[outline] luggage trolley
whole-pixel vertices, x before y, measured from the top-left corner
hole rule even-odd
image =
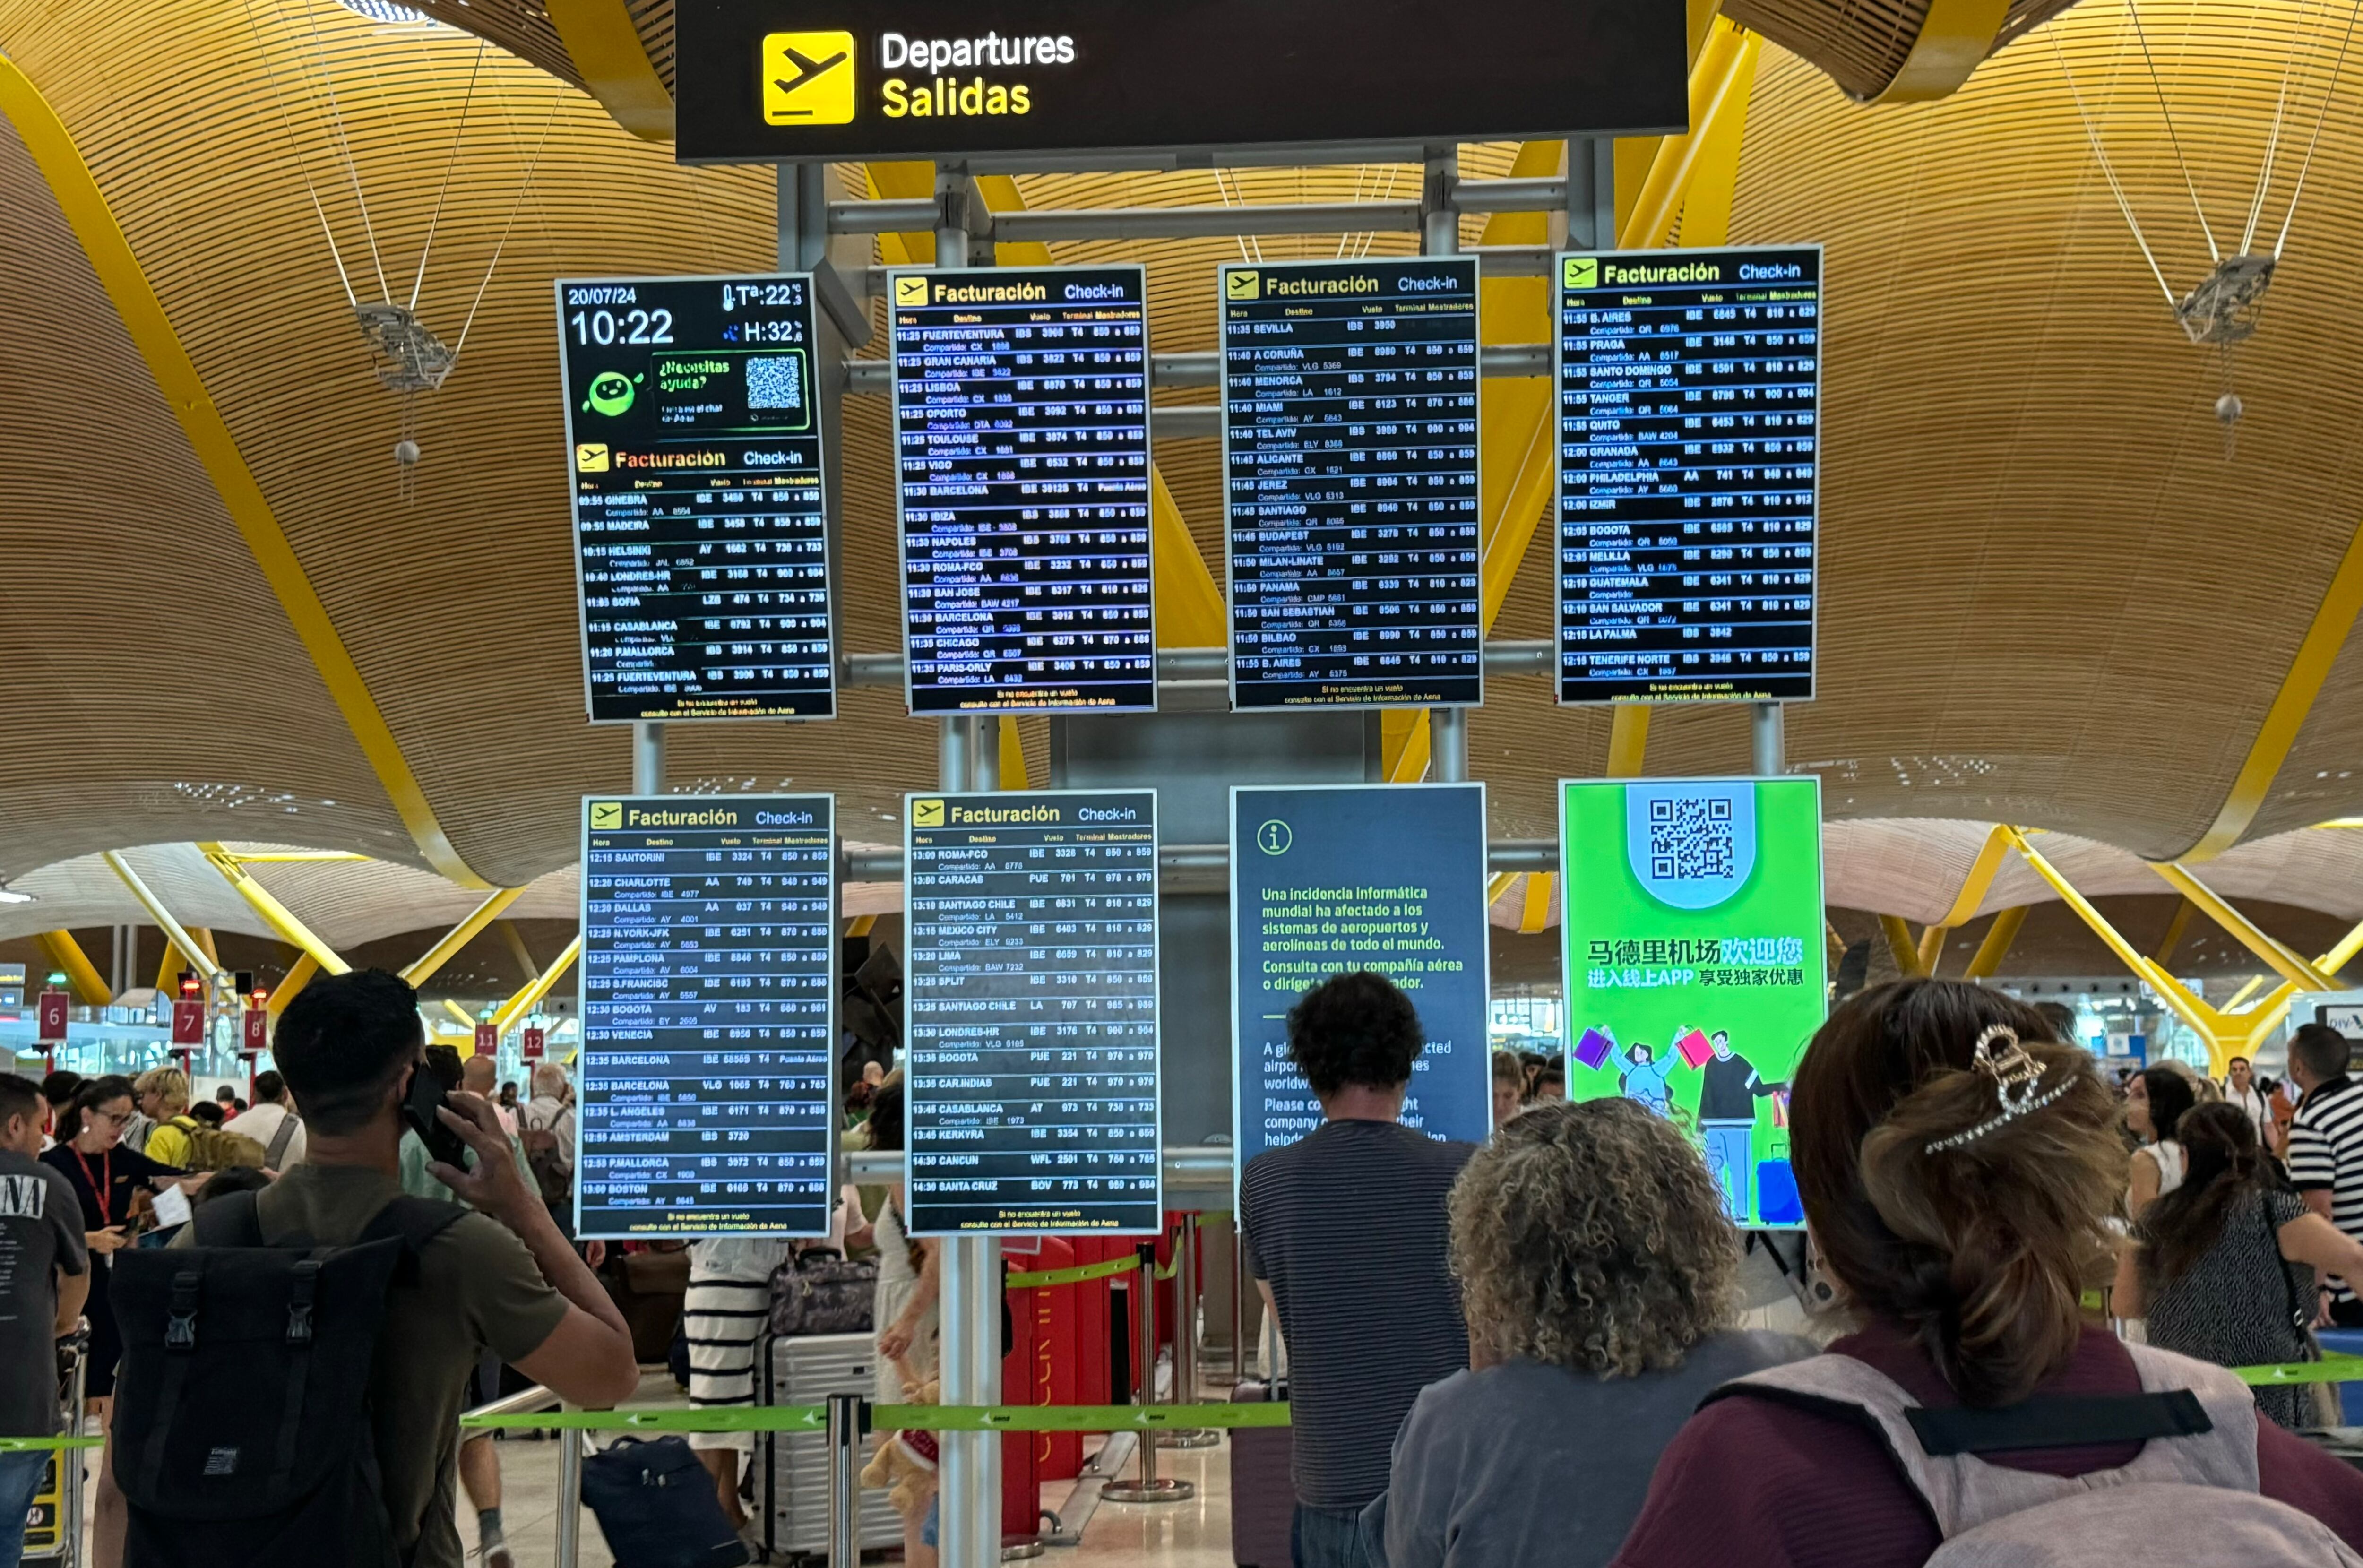
[[[53,1450],[28,1514],[22,1561],[28,1564],[52,1564],[66,1568],[81,1561],[80,1540],[83,1519],[84,1450]],[[70,1338],[57,1341],[58,1385],[63,1418],[61,1429],[69,1434],[81,1433],[89,1329],[86,1321]]]

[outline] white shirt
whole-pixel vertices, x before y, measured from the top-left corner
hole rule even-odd
[[[2269,1150],[2271,1146],[2272,1118],[2269,1098],[2259,1090],[2253,1078],[2247,1091],[2235,1090],[2227,1079],[2221,1086],[2225,1102],[2237,1106],[2247,1114],[2257,1133],[2260,1146]]]
[[[223,1131],[241,1134],[253,1139],[268,1151],[289,1115],[287,1107],[278,1102],[262,1102],[225,1122]],[[306,1132],[299,1119],[275,1167],[283,1171],[303,1162],[305,1155]]]
[[[572,1108],[552,1096],[536,1096],[522,1106],[518,1118],[521,1129],[546,1129],[557,1134],[560,1159],[564,1168],[571,1171],[575,1165],[576,1119]]]

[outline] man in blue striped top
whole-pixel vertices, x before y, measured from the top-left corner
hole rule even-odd
[[[1424,1041],[1413,1003],[1384,977],[1365,973],[1336,975],[1300,999],[1287,1019],[1291,1057],[1322,1106],[1326,1122],[1304,1140],[1259,1154],[1248,1166],[1241,1187],[1241,1222],[1248,1267],[1279,1326],[1288,1352],[1297,1505],[1292,1537],[1295,1568],[1359,1568],[1366,1561],[1359,1516],[1387,1487],[1392,1440],[1422,1387],[1468,1365],[1468,1343],[1458,1293],[1448,1268],[1448,1193],[1474,1146],[1437,1140],[1400,1124],[1407,1091]]]

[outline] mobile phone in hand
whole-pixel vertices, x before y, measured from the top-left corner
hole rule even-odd
[[[442,1122],[437,1112],[445,1106],[449,1094],[460,1086],[462,1074],[458,1052],[451,1047],[437,1045],[426,1047],[424,1065],[415,1073],[401,1111],[410,1126],[419,1136],[432,1160],[465,1170],[466,1145],[460,1136]]]

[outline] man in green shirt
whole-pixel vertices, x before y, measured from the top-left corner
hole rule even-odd
[[[460,1092],[438,1114],[475,1155],[471,1170],[431,1164],[433,1176],[475,1210],[440,1231],[419,1251],[415,1277],[398,1276],[389,1295],[369,1399],[383,1496],[397,1548],[416,1568],[464,1568],[454,1517],[457,1425],[476,1365],[488,1351],[571,1402],[598,1408],[616,1405],[637,1389],[638,1371],[627,1326],[522,1176],[491,1105]],[[279,1068],[306,1110],[307,1158],[257,1197],[257,1217],[267,1241],[301,1235],[317,1245],[349,1245],[400,1189],[402,1106],[415,1073],[424,1070],[424,1039],[412,987],[393,974],[371,970],[314,980],[285,1009],[272,1043]],[[102,1473],[94,1560],[99,1568],[121,1562],[122,1501],[108,1466]]]

